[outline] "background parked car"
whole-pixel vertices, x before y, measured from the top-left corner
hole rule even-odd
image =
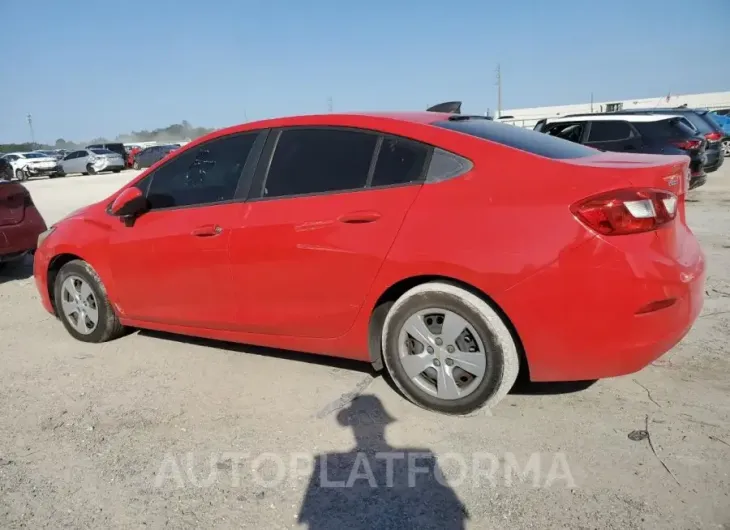
[[[127,152],[123,143],[114,142],[112,143],[94,144],[86,147],[86,149],[106,149],[118,154],[121,156],[123,160],[126,160]]]
[[[58,162],[55,158],[45,154],[37,152],[17,152],[7,154],[3,156],[12,165],[14,175],[17,180],[24,181],[31,177],[44,175],[55,176],[58,174],[59,168]]]
[[[9,161],[4,158],[0,158],[0,181],[8,181],[12,180],[14,176],[14,172],[12,167]]]
[[[91,148],[72,152],[63,159],[61,163],[61,169],[63,174],[77,173],[88,174],[94,174],[106,171],[110,171],[117,173],[124,169],[124,158],[117,153],[106,149],[98,148]]]
[[[610,114],[591,114],[541,120],[535,127],[537,131],[599,149],[605,151],[671,155],[686,155],[690,157],[690,190],[703,185],[706,181],[705,165],[707,140],[697,131],[685,117],[676,115],[656,114],[633,114],[614,113]]]
[[[682,107],[678,108],[665,108],[621,110],[621,114],[661,114],[680,115],[686,118],[692,125],[707,141],[706,153],[707,157],[707,161],[704,167],[706,173],[710,173],[715,171],[721,167],[724,161],[722,149],[722,141],[724,134],[718,124],[713,121],[708,110]],[[611,113],[595,113],[598,114],[613,114]]]
[[[152,166],[152,165],[180,147],[180,144],[168,144],[164,145],[161,145],[149,147],[141,151],[135,155],[133,166],[134,169],[140,169]]]
[[[711,114],[713,119],[722,129],[725,136],[722,140],[722,147],[725,158],[726,157],[730,156],[730,117],[726,114],[720,114],[713,112]]]
[[[39,235],[46,230],[46,224],[34,204],[28,190],[19,182],[0,181],[0,234],[3,238],[4,244],[0,246],[0,269],[8,262],[21,258],[26,254],[35,251]]]

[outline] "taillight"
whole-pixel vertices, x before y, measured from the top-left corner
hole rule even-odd
[[[702,140],[687,140],[683,141],[673,142],[675,146],[685,150],[690,150],[699,149],[702,144]]]
[[[643,189],[622,189],[609,192],[590,197],[575,204],[571,208],[571,212],[580,220],[590,228],[603,235],[621,235],[645,232],[654,230],[663,225],[672,221],[676,217],[678,200],[677,196],[667,190]]]
[[[713,132],[711,133],[707,133],[705,136],[706,139],[711,142],[716,142],[721,140],[723,136],[720,132]]]

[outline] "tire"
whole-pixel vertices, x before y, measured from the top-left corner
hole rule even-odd
[[[113,173],[119,173],[122,171],[119,169],[115,169],[117,170],[112,170]]]
[[[132,167],[134,170],[138,170],[140,169],[139,164],[136,160],[133,163]]]
[[[23,170],[19,169],[18,168],[15,172],[15,176],[18,181],[24,181],[28,179],[27,175]]]
[[[80,341],[92,343],[101,343],[117,338],[123,334],[124,330],[107,297],[105,288],[99,277],[92,267],[86,262],[81,260],[74,260],[67,263],[60,269],[54,284],[54,304],[59,318],[70,335]],[[88,303],[89,315],[90,319],[84,321],[88,323],[96,310],[96,323],[92,330],[89,325],[84,326],[87,332],[81,332],[74,321],[78,322],[78,314],[69,316],[64,309],[64,289],[66,280],[73,282],[84,282],[89,289],[91,296],[85,299]],[[82,293],[89,291],[82,289]]]
[[[382,338],[383,358],[388,372],[398,388],[413,403],[427,409],[448,414],[467,414],[483,407],[491,408],[504,398],[513,386],[518,376],[520,362],[516,343],[509,329],[498,313],[483,299],[459,287],[444,282],[429,282],[412,288],[400,297],[390,309],[383,325]],[[439,314],[443,323],[455,317],[458,325],[451,329],[463,329],[453,345],[454,349],[446,350],[447,343],[438,348],[440,332],[431,334],[431,339],[437,340],[431,346],[432,355],[422,344],[418,357],[431,365],[414,377],[409,376],[401,359],[409,356],[407,344],[415,345],[405,328],[412,317],[429,329],[427,322],[437,323]],[[433,375],[449,371],[455,375],[448,380],[457,385],[460,390],[448,398],[439,397],[438,379]],[[481,378],[461,369],[467,365],[448,357],[451,351],[455,357],[478,359],[484,364]],[[464,350],[465,345],[476,348],[476,351]],[[415,340],[416,351],[420,348]],[[460,328],[462,320],[466,326]]]
[[[87,174],[91,175],[95,175],[97,173],[93,166],[89,164],[86,168],[87,172]]]

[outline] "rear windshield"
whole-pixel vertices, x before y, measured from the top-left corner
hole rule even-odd
[[[91,150],[94,154],[103,155],[116,154],[111,151],[107,149],[100,149],[96,148],[98,149],[91,149]]]
[[[513,125],[498,123],[483,119],[468,119],[470,120],[442,121],[433,122],[433,125],[505,145],[537,155],[553,159],[572,159],[596,155],[597,151],[591,148],[545,134]]]
[[[682,118],[674,118],[672,119],[663,120],[652,122],[634,122],[633,125],[644,137],[662,139],[689,138],[698,134],[696,130],[692,129],[688,123]]]
[[[48,155],[41,153],[28,153],[22,156],[24,156],[24,158],[46,158],[49,156]]]

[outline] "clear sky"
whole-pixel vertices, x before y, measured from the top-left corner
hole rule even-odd
[[[497,108],[495,68],[501,62],[503,82],[503,109],[588,102],[592,91],[596,101],[660,96],[664,94],[730,90],[730,69],[725,60],[730,32],[730,0],[217,0],[123,0],[119,1],[61,0],[0,0],[2,66],[0,77],[0,142],[31,140],[25,116],[32,113],[37,141],[54,142],[56,138],[79,141],[187,121],[195,125],[216,127],[281,115],[327,112],[329,96],[335,110],[417,110],[444,100],[463,100],[465,112],[480,113]]]

